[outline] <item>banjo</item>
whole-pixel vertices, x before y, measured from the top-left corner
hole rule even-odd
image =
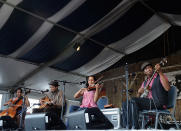
[[[149,81],[148,85],[144,87],[144,91],[140,97],[143,98],[143,97],[147,97],[149,93],[150,86],[149,86],[154,76],[157,71],[158,70],[154,70],[154,71]],[[167,59],[165,58],[163,58],[160,62],[159,64],[162,66],[163,66],[167,63]]]

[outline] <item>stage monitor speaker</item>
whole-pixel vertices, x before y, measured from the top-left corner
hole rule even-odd
[[[45,113],[36,113],[34,114],[26,115],[25,120],[25,130],[31,131],[32,130],[46,130],[46,124],[48,124],[48,115],[47,117]]]
[[[14,119],[9,116],[4,116],[0,117],[0,130],[15,130],[19,127],[18,126]]]
[[[98,108],[90,108],[80,111],[78,111],[71,113],[68,115],[67,114],[68,122],[68,129],[71,130],[78,130],[95,129],[112,129],[113,127],[113,125],[104,115]]]
[[[36,113],[32,114],[26,115],[25,120],[25,129],[26,131],[37,130],[53,130],[53,129],[57,130],[57,129],[59,130],[66,129],[66,128],[63,122],[56,116],[54,115],[56,114],[48,113]]]

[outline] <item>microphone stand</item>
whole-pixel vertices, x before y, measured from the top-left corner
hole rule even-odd
[[[127,111],[127,115],[126,113],[127,117],[127,120],[126,129],[129,129],[129,124],[128,119],[129,115],[128,112],[129,110],[128,103],[129,105],[128,100],[128,64],[126,62],[125,68],[125,72],[126,86],[126,97]]]
[[[135,123],[134,119],[135,119],[133,114],[134,114],[133,104],[135,103],[131,100],[131,104],[130,105],[132,106],[129,107],[129,99],[128,101],[129,97],[129,92],[128,85],[129,87],[128,83],[129,84],[128,80],[129,80],[128,76],[129,77],[128,69],[128,65],[126,62],[125,68],[125,72],[126,86],[126,97],[127,111],[127,115],[126,113],[127,117],[127,122],[126,129],[129,129],[129,108],[131,109],[132,119],[132,129],[136,128],[135,127]]]
[[[63,94],[62,98],[63,96],[62,100],[62,104],[61,117],[61,121],[63,118],[64,107],[65,95],[65,85],[66,83],[73,84],[80,84],[82,83],[78,83],[72,82],[64,81],[56,80],[59,82],[63,83],[63,89],[62,90]]]
[[[62,101],[62,105],[61,116],[61,120],[63,120],[63,116],[64,108],[65,94],[65,86],[66,82],[64,81],[62,81],[63,85],[63,89],[62,93],[63,91],[63,96],[61,97],[63,97]]]
[[[28,88],[24,88],[22,89],[29,90],[29,91],[34,93],[43,94],[44,92],[48,92],[50,90],[44,90],[46,91],[35,89]]]
[[[23,115],[26,110],[25,107],[26,107],[25,104],[25,97],[27,93],[28,95],[29,91],[25,92],[27,91],[24,91],[24,95],[22,99],[23,99],[22,110],[21,108],[20,119],[19,128],[17,129],[22,130],[23,128]]]

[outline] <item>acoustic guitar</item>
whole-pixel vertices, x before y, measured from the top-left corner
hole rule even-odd
[[[142,95],[140,96],[141,98],[146,97],[148,96],[149,92],[150,86],[149,86],[154,76],[157,71],[155,69],[149,81],[148,85],[144,87],[144,91]],[[159,65],[160,63],[160,66],[164,66],[167,62],[167,60],[168,59],[164,58],[160,61]]]
[[[39,109],[47,108],[48,107],[50,102],[51,102],[51,99],[47,96],[43,99],[42,100],[43,103],[40,105]]]
[[[10,116],[11,118],[15,118],[17,111],[18,108],[22,106],[23,102],[23,100],[21,96],[20,98],[16,99],[11,102],[12,104],[8,109],[4,110],[0,113],[0,117],[5,116]]]

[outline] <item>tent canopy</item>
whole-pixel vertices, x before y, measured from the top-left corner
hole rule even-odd
[[[122,62],[125,57],[131,62],[135,62],[140,60],[152,58],[151,54],[146,54],[150,48],[159,45],[158,39],[160,40],[162,35],[167,31],[174,26],[178,26],[178,29],[181,24],[181,8],[179,7],[178,0],[174,1],[154,0],[141,1],[135,0],[99,0],[97,1],[91,0],[11,0],[0,0],[0,85],[0,90],[14,89],[23,85],[24,85],[28,88],[44,90],[48,88],[48,82],[51,80],[64,80],[74,82],[84,81],[86,76],[93,75],[106,69],[118,62]],[[73,84],[67,84],[65,89],[67,98],[72,100],[72,94],[85,85]],[[137,59],[136,55],[144,51],[146,57],[140,57]],[[81,47],[80,51],[76,51],[77,46]]]

